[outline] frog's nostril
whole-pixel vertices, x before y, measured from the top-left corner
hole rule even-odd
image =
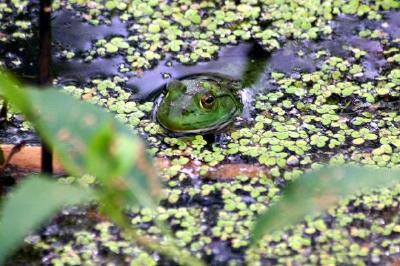
[[[186,116],[192,114],[196,113],[195,112],[193,109],[187,110],[189,109],[183,109],[182,111],[182,115]]]

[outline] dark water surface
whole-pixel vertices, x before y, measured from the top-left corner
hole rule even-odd
[[[262,52],[255,42],[243,43],[236,46],[229,46],[222,48],[216,59],[206,62],[201,62],[195,65],[184,65],[171,59],[168,55],[156,65],[153,69],[145,71],[139,77],[134,73],[127,73],[123,74],[118,71],[119,66],[124,63],[124,56],[120,55],[104,58],[95,58],[91,63],[85,63],[82,59],[67,61],[55,58],[54,62],[55,74],[62,81],[88,82],[92,77],[120,75],[128,77],[127,86],[135,93],[134,98],[145,101],[149,96],[156,94],[169,79],[178,79],[188,75],[203,73],[218,73],[231,75],[235,78],[243,78],[245,70],[249,63],[260,61],[265,63],[266,73],[276,71],[291,74],[299,72],[313,72],[321,61],[315,58],[315,53],[322,49],[326,49],[334,55],[346,57],[352,52],[343,48],[347,46],[357,47],[369,53],[362,59],[362,63],[366,70],[363,79],[374,79],[380,72],[386,63],[382,53],[383,49],[378,41],[358,37],[357,32],[364,29],[382,29],[388,33],[392,39],[399,37],[400,12],[391,11],[386,13],[382,21],[370,21],[348,16],[340,16],[332,23],[334,32],[331,39],[325,39],[313,41],[289,42],[279,49],[272,53]],[[65,50],[70,48],[79,53],[89,49],[95,39],[117,36],[125,37],[129,35],[126,25],[115,16],[110,25],[93,26],[81,21],[70,11],[65,12],[61,11],[55,14],[54,21],[54,42]],[[302,56],[297,55],[301,50]]]
[[[290,41],[281,48],[270,54],[262,51],[256,42],[242,43],[235,46],[227,46],[221,49],[217,57],[213,60],[192,65],[185,65],[173,60],[169,54],[154,67],[141,73],[119,73],[119,67],[126,62],[123,54],[118,54],[111,56],[94,58],[91,62],[85,62],[84,58],[90,49],[94,47],[95,40],[118,36],[127,37],[131,34],[128,23],[123,22],[117,17],[111,18],[111,24],[95,26],[85,22],[72,11],[66,11],[58,11],[53,14],[53,65],[54,77],[59,79],[61,84],[65,82],[85,83],[94,78],[120,75],[128,78],[126,86],[132,90],[136,99],[143,100],[154,94],[171,79],[178,79],[188,75],[202,73],[218,73],[231,75],[235,78],[242,78],[249,63],[256,61],[265,62],[266,74],[275,71],[292,74],[299,72],[312,72],[321,61],[315,58],[316,52],[322,49],[327,49],[334,55],[346,57],[352,52],[343,48],[347,46],[357,47],[369,53],[362,60],[362,64],[367,70],[363,78],[372,79],[378,75],[386,63],[382,53],[383,49],[378,41],[358,37],[357,32],[364,29],[381,29],[388,33],[392,39],[400,38],[400,11],[386,12],[382,21],[376,21],[362,20],[356,17],[340,15],[332,24],[333,32],[331,38],[314,41]],[[0,55],[7,66],[19,75],[33,81],[37,73],[36,63],[38,47],[35,34],[32,39],[0,46]],[[64,50],[72,50],[78,57],[70,60],[63,59],[60,52]],[[13,66],[11,62],[19,59],[21,63],[17,66]],[[298,55],[301,50],[302,56]]]
[[[174,60],[168,55],[151,69],[140,73],[121,73],[118,68],[126,63],[124,54],[102,57],[96,57],[88,63],[84,60],[89,50],[95,47],[94,41],[103,38],[109,38],[117,36],[126,37],[130,35],[129,23],[122,22],[118,17],[113,17],[110,24],[95,26],[83,21],[70,10],[63,11],[53,13],[53,74],[60,85],[73,84],[78,85],[88,83],[92,78],[119,76],[127,77],[126,88],[132,92],[134,99],[142,101],[154,98],[168,81],[199,73],[215,73],[226,74],[236,78],[242,79],[249,76],[249,71],[255,71],[264,72],[259,77],[258,82],[253,82],[251,90],[259,91],[267,89],[272,86],[268,81],[271,72],[275,71],[285,73],[297,77],[298,73],[315,71],[317,67],[323,62],[323,58],[317,58],[316,53],[323,49],[327,50],[333,55],[344,57],[350,56],[351,51],[344,48],[349,46],[361,48],[369,53],[360,59],[365,70],[364,75],[358,79],[362,82],[373,79],[386,69],[387,63],[383,55],[383,48],[379,42],[374,40],[358,37],[357,33],[361,30],[368,29],[381,29],[389,34],[391,39],[400,38],[400,11],[385,12],[382,21],[371,21],[345,15],[338,16],[332,23],[333,33],[331,37],[314,41],[289,41],[281,48],[271,53],[265,51],[254,41],[231,46],[223,47],[215,59],[193,65],[185,65]],[[19,76],[30,82],[35,82],[37,71],[37,56],[38,52],[37,37],[34,33],[32,39],[0,45],[0,55],[7,67],[12,70]],[[19,131],[13,127],[6,130],[2,130],[0,134],[6,143],[14,143],[24,138],[31,142],[36,142],[37,138],[29,133],[14,134]],[[62,50],[72,50],[77,56],[72,59],[64,59],[61,55]],[[16,66],[15,61],[21,62]]]

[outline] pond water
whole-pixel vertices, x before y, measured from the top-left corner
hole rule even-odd
[[[173,52],[165,53],[157,60],[157,55],[137,56],[133,51],[151,50],[154,36],[145,32],[133,21],[116,12],[101,16],[99,26],[88,23],[87,9],[75,5],[74,8],[57,9],[53,15],[53,67],[54,83],[73,95],[107,108],[144,138],[154,156],[168,160],[170,167],[162,172],[167,195],[158,211],[143,209],[130,211],[132,222],[145,232],[157,235],[152,223],[152,215],[163,215],[179,238],[183,246],[200,255],[211,265],[249,265],[303,264],[356,262],[381,265],[398,257],[400,249],[398,232],[400,188],[395,188],[353,198],[344,202],[334,210],[307,221],[267,241],[253,254],[247,254],[250,224],[256,215],[275,199],[281,188],[304,171],[324,163],[340,164],[348,161],[370,165],[397,167],[400,163],[399,122],[400,73],[400,10],[380,11],[381,18],[377,19],[341,14],[328,22],[332,33],[322,34],[313,40],[283,36],[277,36],[282,47],[273,49],[257,37],[234,44],[220,45],[217,53],[194,64],[186,64]],[[149,254],[129,243],[120,236],[116,227],[102,220],[93,207],[81,208],[73,207],[64,210],[54,221],[26,239],[26,246],[8,264],[15,265],[33,261],[46,265],[54,263],[125,264],[132,260],[147,264],[156,261],[161,265],[174,265],[171,261],[154,254]],[[219,73],[243,80],[245,84],[242,95],[246,110],[226,132],[206,136],[193,136],[178,138],[167,135],[151,117],[154,100],[169,81],[200,73]],[[36,5],[33,0],[29,7],[32,12],[24,13],[22,19],[34,21],[25,31],[32,33],[27,37],[0,42],[0,61],[25,81],[34,82],[36,73],[37,46],[35,28]],[[268,173],[255,178],[240,176],[219,182],[225,173],[215,176],[206,173],[210,168],[232,164],[248,164],[268,168]],[[1,135],[3,143],[15,143],[22,140],[37,144],[37,138],[17,115],[10,120],[15,125],[2,128]],[[17,12],[9,14],[3,10],[1,33],[11,35],[21,29],[10,24],[10,18],[18,17]],[[64,177],[63,182],[93,183],[90,177],[76,178]],[[140,64],[142,60],[150,63],[141,67],[132,67],[133,63]],[[259,27],[270,25],[268,21],[260,23]]]

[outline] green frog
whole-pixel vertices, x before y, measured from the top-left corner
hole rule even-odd
[[[166,85],[166,91],[161,95],[157,101],[154,116],[161,126],[173,133],[182,134],[203,134],[220,131],[234,121],[235,117],[242,113],[243,105],[239,96],[239,90],[241,87],[240,81],[235,80],[226,76],[210,74],[196,75],[190,76],[180,80],[174,80]]]

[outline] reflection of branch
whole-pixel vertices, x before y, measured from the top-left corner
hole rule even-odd
[[[248,58],[243,74],[242,79],[242,87],[246,88],[251,86],[255,84],[260,78],[262,74],[266,67],[266,65],[268,54],[258,43],[254,43],[254,44],[251,50],[249,51]]]
[[[211,167],[209,167],[207,173],[201,175],[202,177],[210,179],[221,180],[231,180],[238,176],[243,175],[250,177],[257,177],[261,175],[269,176],[269,168],[258,164],[230,163],[222,164]],[[8,163],[17,167],[37,172],[40,172],[41,150],[41,146],[24,146],[19,148],[18,152],[14,152]],[[188,174],[188,175],[199,176],[202,164],[200,161],[191,161],[183,166],[181,171]],[[172,164],[169,159],[156,157],[155,162],[156,166],[161,170],[169,168]],[[14,145],[4,144],[0,146],[3,151],[6,158],[11,154],[14,147]],[[65,173],[59,161],[58,161],[56,157],[53,163],[54,172],[58,174]]]
[[[1,109],[0,112],[0,122],[7,121],[7,120],[8,104],[6,100],[3,100],[3,104]]]
[[[13,127],[17,127],[16,125],[7,118],[8,112],[8,104],[7,100],[3,99],[2,106],[0,110],[0,127],[5,128],[9,127],[7,126]]]
[[[2,165],[0,165],[0,172],[4,170],[4,169],[10,162],[14,155],[18,153],[26,144],[26,143],[27,142],[23,141],[18,144],[13,146],[9,151],[5,157],[6,158]],[[5,152],[3,150],[4,154],[5,156]]]

